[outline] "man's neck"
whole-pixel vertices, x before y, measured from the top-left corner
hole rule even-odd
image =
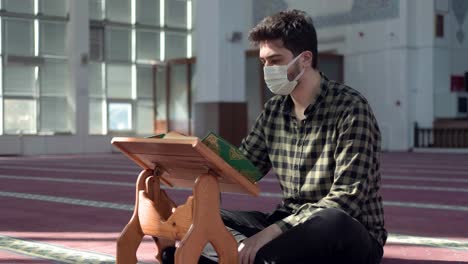
[[[300,120],[304,119],[304,110],[311,104],[315,101],[317,96],[320,92],[321,74],[316,70],[312,70],[308,73],[305,73],[301,81],[293,91],[291,94],[291,97],[294,103],[294,106],[296,117]]]

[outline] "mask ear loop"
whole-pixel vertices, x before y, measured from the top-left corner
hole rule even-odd
[[[295,77],[293,81],[297,81],[301,78],[305,71],[305,69],[301,69],[303,70]]]
[[[305,69],[302,69],[300,73],[292,80],[292,82],[297,81],[298,81],[299,78],[301,78],[305,71]],[[295,63],[302,54],[301,52],[300,54],[289,63],[288,62],[287,69],[294,63]]]
[[[289,68],[294,62],[295,64],[295,61],[303,54],[301,53],[295,57],[292,61],[287,64],[287,68]]]

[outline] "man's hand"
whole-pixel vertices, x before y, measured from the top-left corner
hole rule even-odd
[[[239,263],[244,264],[253,264],[257,253],[259,249],[272,240],[277,237],[282,233],[281,229],[275,224],[273,224],[256,234],[244,240],[240,245],[238,249],[239,253]]]

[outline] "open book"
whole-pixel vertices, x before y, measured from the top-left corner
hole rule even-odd
[[[250,181],[254,183],[260,180],[264,176],[252,162],[246,157],[243,154],[240,150],[218,135],[212,132],[211,132],[200,141],[220,157],[228,164],[236,170],[242,175]],[[174,131],[170,131],[169,133],[152,136],[149,138],[172,139],[180,139],[185,138],[190,139],[194,139],[197,137],[186,136]]]

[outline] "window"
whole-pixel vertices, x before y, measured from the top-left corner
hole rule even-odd
[[[91,26],[90,29],[90,45],[89,49],[90,55],[90,59],[96,61],[100,61],[104,60],[104,27],[102,26]]]
[[[0,134],[36,134],[71,133],[74,128],[74,114],[69,85],[69,70],[65,42],[67,31],[67,14],[68,0],[2,0],[2,7],[4,11],[1,18],[2,24],[1,30],[2,52],[7,55],[0,60],[1,69],[0,104],[2,108],[0,114]]]
[[[104,10],[105,6],[105,0],[89,0],[89,13],[90,19],[96,20],[100,20],[104,19],[104,14],[105,14]]]
[[[106,116],[107,116],[105,88],[105,64],[98,62],[91,62],[88,69],[89,87],[89,134],[98,134],[102,135],[107,133],[107,125]]]
[[[139,100],[137,106],[137,125],[136,129],[139,134],[152,134],[154,130],[153,126],[154,118],[153,105],[153,101],[151,100]]]
[[[153,73],[154,65],[161,61],[178,58],[186,58],[191,52],[191,13],[191,0],[89,0],[90,16],[90,40],[89,87],[90,100],[89,105],[89,134],[103,134],[117,132],[144,134],[153,134],[156,108],[155,97],[158,103],[157,108],[164,116],[167,103],[166,98],[155,96],[155,79]]]
[[[89,64],[88,72],[89,84],[89,96],[92,98],[101,98],[101,99],[105,97],[104,79],[105,73],[104,74],[105,68],[103,63],[97,63],[93,62]]]
[[[4,96],[25,96],[34,97],[36,94],[36,68],[38,67],[32,66],[18,65],[12,64],[8,64],[3,67],[4,81]]]
[[[151,66],[137,66],[137,97],[143,99],[153,99],[153,70]]]
[[[107,18],[111,21],[118,22],[126,23],[130,23],[131,21],[131,1],[127,0],[108,0],[106,3]]]
[[[165,11],[166,25],[170,27],[181,28],[187,28],[187,1],[185,0],[171,0],[169,1],[165,1],[165,5],[166,9]]]
[[[167,32],[165,38],[166,38],[166,42],[165,46],[166,52],[165,57],[167,60],[172,59],[179,58],[183,58],[187,57],[187,36],[184,34],[173,32]]]
[[[132,107],[130,103],[109,103],[109,129],[112,131],[128,131],[132,130]]]
[[[106,131],[107,126],[105,117],[107,116],[106,105],[105,100],[101,99],[96,99],[90,98],[89,107],[89,134],[91,134],[102,135],[107,134],[107,129]]]
[[[131,61],[131,30],[125,28],[107,27],[106,30],[106,59],[112,61]]]
[[[107,67],[107,97],[115,99],[132,99],[131,65],[109,64]]]
[[[67,1],[61,0],[41,0],[40,3],[40,12],[45,15],[54,16],[58,16],[65,17],[67,14]]]
[[[137,1],[136,2],[136,22],[140,24],[147,25],[151,25],[155,26],[159,25],[160,19],[159,15],[160,13],[160,1],[158,0],[139,0]]]
[[[15,55],[30,56],[34,56],[34,41],[33,20],[19,19],[7,18],[9,19],[4,19],[5,23],[5,34],[3,39],[2,39],[5,43],[5,53]]]
[[[150,61],[155,61],[159,59],[160,41],[160,32],[155,31],[141,30],[137,30],[136,35],[137,33],[137,60]]]
[[[70,108],[66,97],[41,97],[40,102],[40,131],[46,134],[61,133],[71,133],[72,129],[71,117]]]
[[[40,78],[41,96],[56,96],[64,97],[68,95],[69,91],[69,84],[68,86],[69,75],[68,62],[61,60],[47,60],[41,68],[40,71]]]
[[[9,12],[19,13],[23,13],[32,14],[34,11],[34,4],[33,0],[19,0],[21,1],[15,0],[3,0],[4,8]]]
[[[5,134],[35,134],[37,131],[36,119],[37,115],[36,110],[36,101],[31,99],[4,99],[4,130]]]
[[[64,58],[65,54],[66,24],[62,22],[53,22],[45,21],[40,23],[40,54],[44,56],[60,56]]]

